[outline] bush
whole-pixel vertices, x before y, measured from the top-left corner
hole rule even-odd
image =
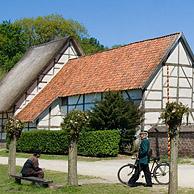
[[[17,142],[17,151],[25,152],[29,152],[31,153],[36,150],[40,150],[42,153],[53,154],[67,154],[68,152],[68,137],[66,133],[62,130],[58,131],[38,130],[33,130],[35,131],[24,132],[22,133],[20,138]],[[107,156],[117,156],[117,155],[119,151],[119,146],[120,136],[118,131],[114,130],[99,130],[101,131],[97,131],[85,132],[80,134],[80,138],[78,142],[78,154],[86,156],[100,156],[98,157]]]
[[[17,143],[17,151],[26,152],[32,152],[36,150],[41,150],[42,153],[57,154],[62,154],[67,153],[68,147],[68,140],[67,136],[64,131],[60,130],[58,131],[38,130],[32,130],[34,131],[24,132],[22,133],[20,138]]]
[[[101,131],[97,131],[85,132],[81,134],[80,133],[80,138],[78,144],[78,152],[80,155],[89,156],[96,156],[100,157],[109,156],[117,156],[119,151],[120,134],[119,133],[117,130],[99,130]]]

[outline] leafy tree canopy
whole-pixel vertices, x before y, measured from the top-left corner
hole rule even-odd
[[[14,65],[21,57],[26,50],[25,41],[26,41],[26,37],[24,32],[23,32],[21,27],[11,23],[9,21],[5,21],[1,24],[0,25],[0,67],[3,71],[7,71],[11,69]]]
[[[72,20],[68,20],[64,19],[61,15],[57,15],[51,14],[53,15],[44,16],[40,16],[36,18],[24,18],[20,20],[15,21],[14,24],[20,26],[27,35],[28,39],[26,43],[27,43],[28,47],[39,44],[47,42],[57,38],[68,36],[73,36],[78,39],[80,39],[88,35],[85,27],[76,21]]]

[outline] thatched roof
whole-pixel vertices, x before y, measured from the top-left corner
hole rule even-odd
[[[50,61],[54,59],[57,55],[59,55],[61,51],[69,41],[73,41],[72,42],[76,49],[79,55],[82,55],[83,53],[74,39],[70,37],[66,38],[64,38],[56,40],[40,45],[30,48],[22,58],[15,66],[14,68],[10,70],[6,76],[1,80],[0,85],[0,112],[4,112],[9,110],[14,104],[24,93],[27,89],[37,78],[40,73],[46,68]]]

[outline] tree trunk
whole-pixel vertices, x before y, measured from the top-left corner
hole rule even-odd
[[[15,175],[16,173],[16,136],[14,135],[13,139],[10,141],[9,150],[8,166],[8,173],[9,177],[11,175]]]
[[[170,171],[169,178],[170,182],[169,183],[168,194],[177,194],[178,190],[178,170],[177,166],[178,152],[178,141],[179,137],[178,133],[173,137],[171,138],[170,145],[171,150],[170,151]]]
[[[69,148],[68,163],[68,184],[71,185],[76,186],[78,185],[77,170],[77,142],[75,139],[73,142],[73,139],[70,143]]]

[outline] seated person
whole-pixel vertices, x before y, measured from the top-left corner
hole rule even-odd
[[[42,169],[40,167],[39,169],[39,164],[38,159],[40,156],[40,151],[36,151],[32,154],[34,155],[32,156],[28,159],[27,160],[24,164],[24,165],[21,171],[22,176],[27,177],[31,176],[40,178],[44,178],[44,173]]]

